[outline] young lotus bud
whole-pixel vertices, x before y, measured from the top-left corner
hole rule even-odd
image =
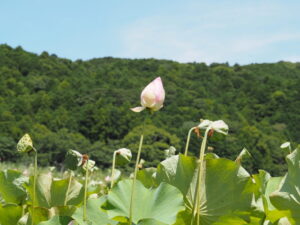
[[[28,135],[30,134],[25,134],[19,141],[17,145],[17,151],[24,153],[29,153],[27,152],[35,151],[35,148],[33,147],[33,143],[30,136]]]
[[[130,109],[135,112],[140,112],[146,108],[150,109],[152,111],[157,111],[163,107],[163,105],[165,97],[165,91],[163,86],[162,81],[160,77],[157,77],[157,78],[147,85],[144,89],[141,94],[141,107],[137,107]]]
[[[142,169],[144,164],[146,161],[143,159],[141,159],[138,165],[138,168],[141,169]]]
[[[170,146],[169,149],[164,150],[165,156],[165,158],[168,158],[175,155],[176,151],[176,148],[172,146]]]
[[[75,150],[69,150],[66,155],[65,161],[65,165],[68,169],[73,170],[75,170],[82,164],[83,160],[83,155],[77,151]]]
[[[119,165],[123,165],[127,164],[131,161],[132,155],[131,151],[129,149],[125,148],[120,148],[122,149],[119,149],[115,151],[116,157],[116,164]]]
[[[113,176],[106,176],[104,179],[105,182],[107,183],[111,183],[112,181],[115,182],[121,178],[121,171],[117,169],[115,169]]]

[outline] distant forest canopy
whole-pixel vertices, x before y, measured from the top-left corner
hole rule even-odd
[[[284,141],[291,141],[294,148],[300,140],[300,63],[283,62],[263,64],[253,64],[244,66],[215,63],[208,65],[204,63],[180,63],[166,60],[146,59],[123,59],[107,57],[84,61],[80,60],[74,61],[57,57],[44,52],[39,55],[24,51],[21,47],[13,48],[7,45],[0,45],[0,157],[2,161],[17,161],[23,160],[16,150],[16,143],[25,132],[30,134],[39,153],[39,162],[44,165],[61,165],[67,149],[75,149],[83,153],[87,153],[96,161],[99,167],[104,168],[110,167],[113,151],[122,147],[128,147],[136,154],[144,115],[131,112],[129,108],[139,106],[141,90],[157,76],[161,76],[166,92],[166,100],[163,108],[147,120],[144,150],[142,156],[147,162],[146,166],[152,166],[164,157],[164,150],[173,145],[179,152],[183,152],[188,130],[199,123],[200,118],[214,120],[223,119],[229,126],[229,136],[223,136],[215,133],[208,143],[217,155],[234,159],[245,146],[254,158],[243,161],[243,165],[252,172],[265,168],[274,175],[282,174],[286,170],[284,159],[287,152],[279,148]],[[198,155],[201,139],[193,133],[190,146],[190,154]]]

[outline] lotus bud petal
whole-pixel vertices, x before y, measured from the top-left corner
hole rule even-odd
[[[148,108],[153,111],[157,111],[163,107],[163,105],[165,97],[165,91],[163,86],[162,81],[160,77],[157,77],[157,78],[147,85],[143,90],[141,94],[141,103],[142,107],[136,107],[131,109],[132,111],[137,112],[141,112],[143,109]]]
[[[289,143],[291,142],[287,142],[283,143],[280,147],[280,148],[285,149],[285,148],[289,148],[291,144]]]
[[[210,125],[211,127],[212,121],[208,120],[201,120],[200,124],[197,126],[201,129],[207,129]]]
[[[227,124],[222,120],[217,120],[219,121],[214,121],[212,124],[212,128],[216,131],[225,135],[229,134],[228,133],[228,130],[229,128]]]
[[[139,107],[135,107],[130,109],[134,112],[140,112],[144,110],[146,108],[141,106]]]
[[[119,165],[124,165],[130,162],[132,157],[132,154],[130,150],[126,148],[122,148],[120,149],[115,151],[116,153],[116,164]]]
[[[110,176],[106,176],[104,179],[104,181],[108,183],[111,182],[111,177]]]
[[[17,151],[24,153],[31,152],[31,151],[35,151],[34,146],[33,148],[33,143],[30,136],[28,135],[30,134],[25,134],[19,141],[17,145]]]

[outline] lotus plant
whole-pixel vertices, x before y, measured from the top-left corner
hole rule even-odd
[[[27,153],[34,152],[34,171],[33,184],[33,188],[32,205],[31,224],[33,225],[34,221],[34,208],[36,204],[36,189],[37,171],[37,150],[34,148],[32,140],[29,134],[25,134],[19,141],[17,144],[17,151],[23,153]]]
[[[83,221],[87,221],[87,201],[87,189],[89,177],[89,172],[93,171],[95,167],[95,161],[91,160],[88,155],[84,154],[83,155],[77,151],[75,150],[69,150],[67,153],[65,163],[67,168],[71,170],[75,170],[78,168],[82,168],[85,172],[85,179],[84,194],[84,198],[83,217]],[[70,173],[69,182],[68,186],[67,193],[68,194],[70,187],[71,180],[72,176],[72,173]],[[65,204],[66,206],[66,201]]]
[[[194,224],[195,219],[197,214],[197,225],[201,224],[200,223],[200,193],[200,187],[203,179],[204,171],[204,157],[207,140],[208,136],[212,136],[214,132],[217,132],[226,135],[228,134],[228,125],[222,120],[215,121],[205,120],[201,120],[199,125],[198,126],[199,129],[201,129],[205,130],[205,132],[201,145],[199,157],[199,163],[198,170],[197,183],[195,191],[192,216],[191,225]]]
[[[162,81],[160,77],[158,77],[155,79],[144,88],[142,92],[140,97],[141,101],[141,106],[133,108],[131,108],[132,111],[138,113],[146,109],[147,109],[152,113],[159,110],[163,107],[163,105],[165,98],[165,92]],[[145,119],[144,119],[141,137],[140,136],[140,140],[135,167],[133,181],[132,185],[132,189],[130,201],[129,218],[129,224],[133,223],[132,222],[133,201],[135,192],[135,186],[138,169],[143,142],[145,125]]]
[[[126,148],[122,148],[115,151],[114,150],[112,166],[111,181],[111,188],[113,187],[115,179],[115,168],[116,164],[120,165],[124,165],[130,162],[132,157],[132,154],[130,150]]]

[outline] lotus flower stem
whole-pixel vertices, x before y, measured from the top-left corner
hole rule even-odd
[[[72,179],[72,171],[69,171],[70,173],[68,181],[68,185],[66,193],[66,197],[64,201],[64,206],[68,205],[67,204],[68,196],[71,185]]]
[[[86,164],[86,168],[85,172],[86,172],[85,176],[86,174],[85,179],[85,184],[84,197],[84,201],[83,216],[83,221],[87,221],[87,217],[86,213],[87,209],[87,191],[88,179],[89,173],[88,164],[88,160],[87,158]]]
[[[142,132],[140,139],[140,141],[138,151],[135,167],[134,174],[134,176],[132,184],[132,189],[130,202],[129,215],[129,225],[133,224],[132,223],[133,206],[135,190],[136,176],[137,178],[138,166],[140,161],[140,157],[143,143],[144,133],[145,127],[146,115],[144,118]]]
[[[110,187],[113,188],[114,182],[115,168],[115,164],[117,151],[115,151],[113,155],[112,169],[111,178],[111,183]]]
[[[34,160],[34,171],[33,186],[33,195],[32,210],[32,216],[31,214],[32,219],[31,224],[33,225],[34,223],[34,208],[36,204],[36,188],[37,172],[37,152],[35,148],[34,151],[35,155]]]
[[[192,127],[189,131],[188,134],[185,148],[185,152],[184,155],[187,156],[189,144],[190,143],[190,139],[191,133],[196,127]]]
[[[204,171],[204,159],[205,151],[207,140],[208,133],[211,128],[209,127],[208,127],[205,132],[205,133],[201,146],[200,151],[198,172],[197,181],[194,197],[193,207],[192,211],[193,215],[192,216],[191,225],[194,223],[196,215],[197,215],[197,225],[201,224],[200,223],[199,218],[200,220],[200,205],[201,201],[200,196],[200,188],[203,177]]]

